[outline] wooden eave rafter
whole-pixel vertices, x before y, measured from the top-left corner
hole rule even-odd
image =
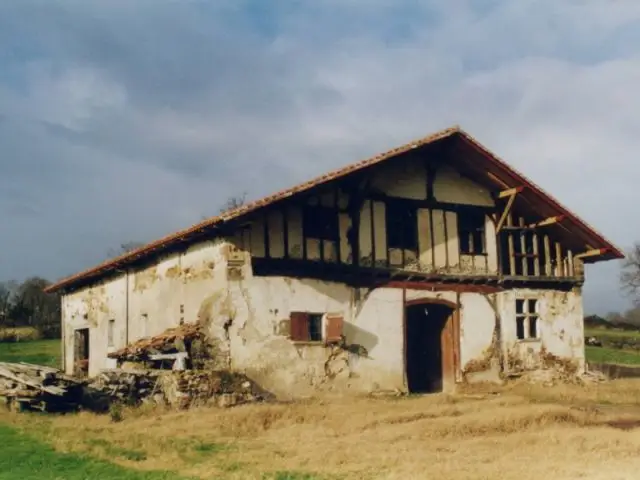
[[[611,250],[608,248],[599,248],[597,249],[591,249],[581,253],[574,255],[574,260],[579,259],[596,256],[603,255],[609,252]]]
[[[552,216],[537,222],[527,225],[527,228],[535,228],[552,225],[560,222],[567,216],[563,215],[555,215],[557,216]]]
[[[525,187],[523,186],[518,186],[520,187],[515,187],[504,190],[499,192],[497,195],[498,198],[513,197],[517,194],[522,192],[523,191]]]

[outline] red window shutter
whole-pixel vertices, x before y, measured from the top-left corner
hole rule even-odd
[[[309,339],[308,314],[305,312],[291,312],[290,317],[290,336],[291,340],[296,341],[308,341]]]
[[[333,343],[338,342],[342,339],[343,331],[343,316],[339,315],[327,315],[326,320],[325,341],[328,343]]]

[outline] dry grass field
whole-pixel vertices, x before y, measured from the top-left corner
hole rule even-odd
[[[211,408],[177,412],[147,409],[125,411],[122,422],[112,423],[109,417],[84,413],[62,416],[1,413],[0,421],[20,433],[50,444],[59,452],[71,452],[87,457],[111,461],[130,471],[164,470],[173,472],[169,478],[235,479],[414,479],[445,478],[449,480],[476,479],[498,480],[639,479],[640,472],[640,380],[620,380],[586,387],[572,386],[541,387],[523,384],[506,387],[477,387],[452,396],[444,395],[413,397],[342,399],[337,398],[282,405],[248,405],[225,410]]]

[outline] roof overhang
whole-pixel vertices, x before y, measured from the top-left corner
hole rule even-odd
[[[216,230],[229,222],[238,219],[270,205],[345,177],[416,149],[443,141],[451,142],[453,156],[482,179],[501,189],[520,188],[517,200],[543,216],[562,215],[564,219],[561,225],[570,238],[579,238],[589,252],[599,251],[598,255],[589,255],[582,258],[585,263],[624,258],[623,252],[607,240],[589,225],[567,209],[551,196],[530,180],[503,161],[459,127],[454,126],[361,161],[331,172],[291,188],[239,207],[191,226],[100,264],[92,268],[67,277],[47,287],[44,291],[49,293],[77,286],[84,283],[97,281],[102,277],[122,271],[139,262],[161,254],[182,244],[188,244],[197,238]]]

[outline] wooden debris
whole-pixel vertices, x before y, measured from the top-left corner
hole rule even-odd
[[[188,351],[192,342],[197,339],[203,339],[204,335],[199,324],[184,324],[177,327],[170,328],[158,335],[148,338],[141,339],[117,351],[109,353],[107,357],[125,361],[139,361],[150,360],[152,356],[177,353]]]
[[[35,406],[44,410],[73,409],[77,408],[82,397],[82,382],[67,376],[55,368],[24,363],[12,363],[0,362],[0,395],[8,406],[19,406],[21,410],[25,406]]]

